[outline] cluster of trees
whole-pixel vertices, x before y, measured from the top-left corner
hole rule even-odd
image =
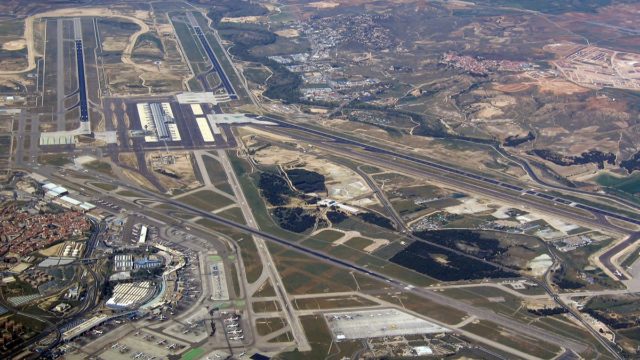
[[[585,307],[582,311],[590,315],[615,330],[621,329],[625,329],[633,327],[640,325],[640,322],[638,318],[634,316],[613,316],[600,310]]]
[[[534,136],[533,132],[529,131],[526,137],[520,137],[519,135],[511,136],[508,137],[504,140],[503,145],[509,147],[515,147],[527,142],[531,141],[535,139],[535,134]]]
[[[303,208],[297,207],[293,208],[285,207],[278,207],[274,209],[273,215],[281,228],[297,233],[301,233],[311,228],[315,225],[316,219],[315,217],[305,212]]]
[[[273,74],[266,83],[267,89],[263,94],[270,98],[282,100],[289,103],[298,101],[300,97],[299,88],[303,82],[299,75],[291,72],[283,65],[272,60],[258,52],[253,52],[252,48],[273,44],[277,39],[277,35],[262,26],[253,24],[219,23],[224,16],[254,16],[265,15],[268,10],[256,4],[247,5],[248,3],[225,0],[211,8],[208,17],[213,19],[221,37],[235,44],[230,50],[233,55],[241,60],[251,62],[260,63],[269,68]]]
[[[554,272],[553,277],[553,282],[559,287],[563,289],[573,290],[574,289],[580,289],[586,286],[581,282],[569,279],[567,276],[565,267],[562,266]]]
[[[364,221],[373,224],[387,229],[394,230],[395,228],[393,222],[389,219],[383,216],[377,214],[375,213],[367,212],[365,213],[360,213],[356,216]]]
[[[306,193],[313,192],[326,192],[325,181],[325,177],[321,174],[303,169],[298,168],[286,171],[287,175],[291,181],[294,187],[299,190]]]
[[[528,312],[537,316],[549,316],[563,314],[568,312],[567,309],[560,307],[556,307],[552,308],[532,309],[527,309]]]
[[[625,169],[630,173],[631,173],[635,170],[640,170],[640,151],[636,153],[635,152],[634,156],[629,159],[625,160],[623,160],[620,164],[621,167]]]
[[[395,254],[390,261],[405,267],[442,281],[475,280],[489,278],[511,278],[520,276],[514,272],[505,271],[492,265],[443,249],[441,249],[429,244],[417,241],[413,243],[403,250]]]
[[[216,26],[220,24],[221,19],[225,17],[261,16],[268,14],[268,10],[259,4],[247,1],[225,0],[219,0],[211,3],[209,11],[207,15],[213,22]]]
[[[591,150],[587,152],[583,152],[580,156],[567,156],[548,149],[533,149],[531,153],[540,157],[557,165],[564,166],[568,166],[592,163],[597,164],[599,169],[603,169],[605,162],[614,166],[616,159],[616,155],[612,153],[604,153],[598,150]]]
[[[507,247],[502,246],[501,242],[497,239],[484,237],[482,233],[470,230],[453,229],[449,230],[423,231],[413,233],[422,239],[443,245],[449,248],[460,250],[473,255],[491,260],[508,251]]]
[[[260,188],[262,195],[272,206],[279,206],[286,205],[289,201],[288,197],[294,193],[289,187],[285,179],[278,175],[266,172],[262,172],[258,182],[258,187]]]
[[[334,210],[329,210],[326,214],[327,219],[333,224],[337,224],[349,218],[350,217],[342,212]]]

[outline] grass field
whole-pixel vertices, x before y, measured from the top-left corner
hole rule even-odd
[[[237,268],[236,268],[235,264],[231,263],[230,265],[229,263],[230,275],[233,285],[233,290],[236,297],[239,297],[241,293],[239,280]]]
[[[64,154],[47,154],[45,155],[40,155],[38,158],[38,162],[54,166],[61,166],[72,163],[68,155]]]
[[[328,242],[332,242],[344,236],[344,233],[338,231],[330,230],[325,230],[313,236],[316,239]]]
[[[345,245],[360,250],[362,250],[373,243],[373,241],[365,238],[359,237],[354,237],[346,242]]]
[[[335,343],[323,317],[319,315],[303,316],[299,319],[304,327],[304,331],[311,346],[312,350],[308,352],[300,352],[296,350],[279,354],[277,358],[288,360],[340,359],[344,357],[350,358],[355,353],[362,349],[362,344],[357,341],[342,341],[339,343]]]
[[[277,301],[257,301],[252,303],[252,307],[254,311],[254,312],[258,313],[271,312],[279,311],[281,310],[279,305]]]
[[[202,190],[180,198],[179,201],[180,201],[188,205],[193,206],[205,211],[212,211],[225,206],[229,205],[233,203],[233,201],[227,198],[212,191],[208,190]]]
[[[615,176],[608,174],[602,174],[596,177],[596,182],[603,186],[614,188],[618,190],[632,194],[636,194],[640,193],[640,173],[636,172],[631,175],[625,177],[621,177]]]
[[[282,318],[278,317],[274,318],[265,318],[256,320],[256,330],[259,335],[266,335],[272,333],[285,327],[286,323]]]
[[[140,197],[141,195],[141,194],[128,190],[120,190],[116,192],[119,195],[127,197]]]
[[[194,348],[183,354],[181,359],[184,360],[195,360],[199,358],[204,355],[205,352],[204,349],[197,347],[199,348]]]
[[[118,187],[112,184],[104,183],[94,182],[90,184],[92,185],[106,191],[112,191],[116,189]]]
[[[196,63],[201,63],[206,61],[206,59],[204,51],[196,40],[191,31],[190,27],[185,23],[178,20],[174,17],[172,17],[172,22],[176,32],[176,34],[179,39],[186,54],[184,55],[188,58],[189,62]]]
[[[551,359],[560,353],[561,349],[555,345],[515,335],[511,335],[509,331],[494,323],[482,320],[464,326],[463,329],[508,346],[536,357],[543,359]]]
[[[242,211],[239,207],[234,207],[218,213],[218,215],[222,216],[232,221],[239,223],[245,223],[245,220]]]
[[[271,284],[270,280],[266,280],[264,284],[254,293],[253,297],[267,297],[276,296],[276,294],[275,290]]]
[[[218,185],[227,184],[227,177],[224,169],[219,161],[209,156],[203,156],[202,158],[209,177],[214,186],[218,187]]]
[[[88,169],[109,175],[112,175],[112,168],[110,164],[108,163],[97,160],[96,160],[84,164],[83,166]]]
[[[318,309],[346,308],[355,307],[372,306],[378,304],[360,296],[337,296],[335,297],[322,297],[314,298],[294,299],[293,303],[295,308],[299,310]]]
[[[452,325],[459,323],[466,317],[466,313],[453,307],[443,306],[413,294],[404,292],[399,294],[393,294],[389,293],[377,296],[379,298],[388,302],[399,305],[405,308],[447,324]]]

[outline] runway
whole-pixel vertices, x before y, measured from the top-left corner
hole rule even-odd
[[[356,140],[314,129],[280,119],[267,116],[259,116],[258,118],[278,123],[281,126],[298,130],[329,139],[334,143],[354,146],[360,148],[364,151],[379,155],[384,155],[403,160],[457,176],[484,183],[511,191],[516,191],[556,203],[584,210],[634,224],[640,226],[640,219],[637,219],[590,205],[532,189],[528,189],[467,171],[432,161],[400,153],[373,145],[363,143]],[[290,137],[296,134],[289,134]]]
[[[151,200],[170,204],[181,210],[189,212],[224,225],[233,227],[293,250],[328,262],[346,269],[358,272],[367,275],[384,282],[402,291],[407,291],[444,306],[456,307],[480,318],[494,322],[517,333],[574,350],[579,353],[586,349],[586,345],[563,337],[552,335],[547,331],[535,326],[523,324],[487,309],[481,309],[457,300],[426,289],[411,287],[406,283],[394,279],[382,274],[343,260],[335,258],[313,249],[307,248],[297,243],[285,240],[247,225],[235,222],[218,215],[202,210],[172,199],[167,199],[156,193],[96,174],[97,178],[139,193]],[[41,168],[39,172],[51,176],[45,172]],[[141,207],[142,212],[146,211]]]

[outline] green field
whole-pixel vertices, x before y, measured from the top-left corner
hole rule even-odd
[[[344,357],[348,358],[362,349],[363,345],[358,341],[342,341],[339,343],[335,343],[323,317],[319,315],[313,315],[311,316],[301,316],[300,320],[304,328],[304,331],[312,348],[310,352],[300,352],[296,350],[279,354],[277,358],[282,359],[291,360],[298,359],[304,360],[327,359],[340,359]]]
[[[242,211],[239,207],[234,207],[229,209],[228,209],[218,213],[218,215],[222,216],[232,221],[239,223],[245,223],[245,220]]]
[[[635,194],[640,193],[640,172],[635,172],[629,176],[623,177],[616,176],[606,173],[597,176],[595,180],[599,185],[612,188],[631,194]]]
[[[190,349],[189,351],[182,355],[182,360],[194,360],[199,358],[204,355],[205,352],[204,349],[198,347],[196,348]]]
[[[256,320],[256,330],[258,334],[263,336],[272,333],[285,327],[287,323],[281,318],[265,318]]]
[[[182,197],[178,200],[188,205],[193,206],[205,211],[212,211],[231,204],[233,203],[233,201],[221,195],[209,190],[201,190],[186,196]]]
[[[117,187],[117,186],[111,184],[105,183],[104,183],[95,182],[90,184],[92,185],[106,191],[112,191],[118,188]]]
[[[354,237],[346,242],[345,245],[360,250],[362,250],[373,243],[373,241],[365,238],[359,237]]]
[[[87,169],[99,172],[104,174],[111,175],[112,175],[112,166],[108,163],[97,160],[95,160],[84,164],[83,166]]]
[[[184,50],[185,55],[192,64],[197,63],[205,62],[206,60],[204,53],[200,45],[196,40],[193,35],[189,26],[183,22],[180,21],[175,18],[172,18],[172,22],[176,32],[176,34],[180,41]]]
[[[203,161],[208,175],[210,180],[215,187],[232,194],[232,190],[230,191],[226,190],[231,188],[228,186],[227,177],[223,167],[217,160],[209,156],[203,156]]]
[[[502,344],[539,358],[546,359],[551,359],[556,357],[562,350],[557,346],[530,338],[525,338],[521,336],[511,334],[509,331],[494,323],[483,320],[469,324],[463,327],[464,330],[477,334]]]
[[[316,239],[328,242],[332,242],[344,236],[344,233],[338,231],[328,230],[324,230],[313,236]]]
[[[72,162],[67,154],[49,154],[45,155],[40,155],[38,158],[38,162],[54,166],[64,166],[64,165],[72,163]]]

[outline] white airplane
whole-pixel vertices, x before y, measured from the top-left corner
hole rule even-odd
[[[232,324],[228,324],[226,327],[229,329],[237,328],[239,325],[236,323],[230,323]]]
[[[111,348],[113,349],[118,347],[119,345],[120,344],[116,343],[114,345],[113,344]]]
[[[141,352],[137,353],[134,357],[134,359],[136,359],[140,358],[143,354],[144,353]]]
[[[166,343],[166,339],[162,339],[155,344],[160,345],[164,345],[162,344]]]
[[[239,330],[234,330],[228,331],[228,334],[234,334],[236,335],[244,333],[242,329],[237,329]]]
[[[229,339],[235,341],[239,341],[243,339],[244,339],[244,335],[240,335],[238,336],[232,337]]]
[[[175,349],[177,345],[174,343],[169,345],[165,348],[172,350]]]

